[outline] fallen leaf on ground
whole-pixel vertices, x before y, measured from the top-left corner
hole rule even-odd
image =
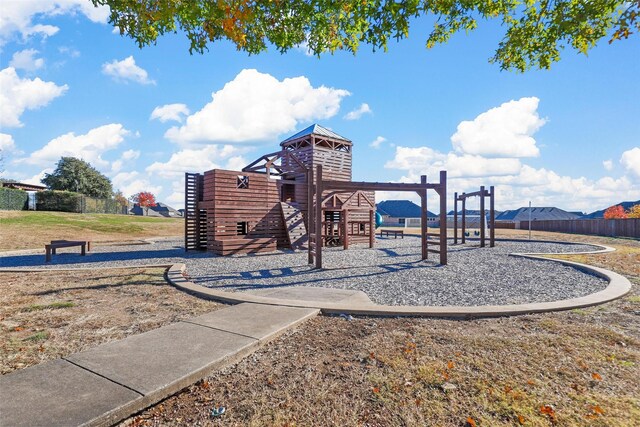
[[[555,411],[553,407],[549,405],[545,405],[540,407],[540,412],[549,416],[550,419],[554,424],[556,420],[556,416]]]

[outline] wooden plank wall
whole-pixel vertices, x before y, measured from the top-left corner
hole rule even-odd
[[[327,180],[352,181],[352,153],[350,152],[337,151],[326,148],[315,146],[313,148],[312,159],[314,170],[317,165],[321,164],[323,168],[323,178]]]
[[[185,250],[206,250],[207,246],[206,235],[206,210],[202,208],[201,204],[203,196],[203,175],[196,173],[185,173]]]
[[[575,220],[536,220],[532,221],[532,230],[584,234],[593,235],[640,238],[640,219],[579,219]],[[520,221],[520,229],[527,230],[529,226],[528,221]]]
[[[213,170],[204,173],[204,187],[203,204],[207,212],[207,235],[208,249],[212,251],[220,251],[223,246],[214,241],[225,240],[272,238],[276,240],[278,247],[287,247],[287,241],[286,232],[278,204],[279,198],[276,181],[269,179],[265,174],[240,172],[225,170]],[[239,175],[250,177],[248,189],[237,189],[237,180]],[[237,222],[248,221],[248,232],[246,236],[238,236],[237,231]],[[246,246],[247,241],[238,243]],[[225,247],[231,247],[230,241]],[[260,245],[265,244],[261,240]]]

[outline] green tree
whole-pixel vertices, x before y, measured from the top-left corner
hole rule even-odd
[[[418,18],[429,19],[433,26],[426,39],[427,48],[446,42],[456,33],[473,31],[482,21],[497,20],[506,31],[491,60],[503,69],[525,70],[531,67],[547,69],[560,58],[560,51],[567,46],[584,54],[603,38],[610,34],[610,41],[624,39],[640,29],[640,0],[378,0],[175,0],[91,0],[96,5],[108,5],[110,9],[110,23],[137,42],[140,47],[152,44],[163,34],[182,31],[190,42],[190,52],[203,53],[210,42],[226,39],[235,44],[237,49],[253,54],[263,52],[270,44],[283,53],[304,43],[315,55],[342,50],[356,53],[361,43],[371,45],[374,50],[387,48],[389,40],[409,38],[410,24]]]
[[[88,163],[80,159],[69,157],[62,157],[53,173],[47,175],[42,179],[42,183],[52,190],[71,191],[81,193],[87,196],[101,198],[111,198],[113,192],[111,181],[105,176],[99,172]]]

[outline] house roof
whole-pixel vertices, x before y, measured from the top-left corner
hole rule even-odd
[[[531,220],[562,220],[577,219],[581,216],[555,207],[531,207],[533,208],[523,207],[516,210],[507,210],[496,216],[497,221],[529,221],[529,212],[531,208]]]
[[[382,215],[386,215],[397,218],[421,218],[421,207],[414,203],[408,200],[388,200],[376,204],[376,210]],[[427,217],[438,217],[433,213],[427,210]]]
[[[465,212],[465,216],[479,216],[480,214],[480,210],[472,210],[466,209]],[[446,214],[449,216],[454,216],[454,212],[455,211],[451,210]],[[485,209],[485,214],[487,217],[490,213],[489,209]],[[503,212],[497,211],[495,211],[496,218],[497,217]],[[459,209],[458,214],[458,216],[461,216],[463,211]]]
[[[282,141],[281,144],[307,136],[313,134],[328,137],[333,139],[340,140],[347,142],[352,142],[346,138],[341,136],[334,132],[322,126],[317,124],[313,124]]]
[[[604,213],[607,209],[601,209],[603,210],[596,211],[591,213],[587,215],[582,216],[583,219],[589,219],[602,218],[604,217]],[[640,200],[636,200],[638,201],[628,201],[619,203],[615,205],[612,206],[616,206],[621,205],[626,211],[630,208],[635,205],[640,204]]]
[[[46,186],[34,184],[17,182],[13,181],[6,182],[2,182],[0,186],[7,188],[18,189],[29,191],[35,191],[46,190]]]

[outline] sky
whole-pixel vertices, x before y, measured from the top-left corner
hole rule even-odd
[[[533,70],[523,73],[500,71],[499,66],[488,62],[502,37],[501,28],[494,22],[481,22],[477,31],[455,35],[449,43],[426,50],[427,20],[414,21],[408,39],[390,43],[386,53],[363,45],[357,55],[341,52],[314,57],[301,47],[282,55],[273,49],[258,55],[247,55],[226,42],[211,44],[208,53],[189,55],[187,39],[181,33],[161,37],[155,45],[141,48],[107,24],[108,9],[94,8],[89,0],[0,0],[0,144],[3,178],[38,183],[45,173],[51,173],[62,155],[86,159],[128,197],[139,191],[153,191],[159,200],[177,208],[183,207],[184,173],[221,168],[239,170],[262,155],[279,150],[278,142],[316,122],[353,141],[353,180],[360,181],[418,182],[423,174],[437,182],[439,170],[448,171],[449,210],[453,192],[473,192],[481,185],[496,187],[496,209],[503,210],[527,206],[554,206],[571,211],[592,212],[622,201],[640,200],[640,35],[609,45],[605,39],[586,56],[566,49],[550,70]],[[417,199],[410,193],[376,193],[377,199]],[[437,196],[429,196],[429,204],[437,203]]]

